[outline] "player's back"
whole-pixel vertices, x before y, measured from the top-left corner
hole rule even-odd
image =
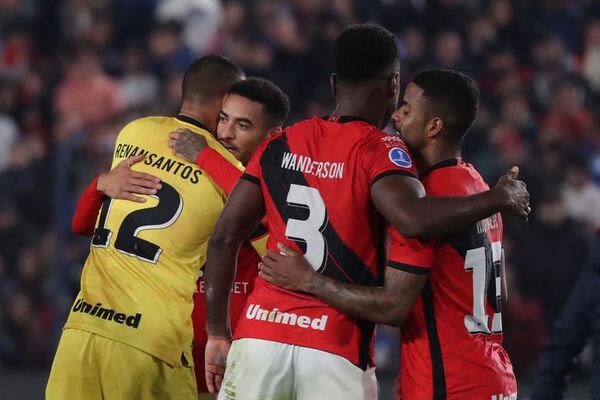
[[[288,128],[263,144],[247,168],[244,178],[260,184],[262,188],[269,225],[269,248],[276,251],[277,242],[283,242],[302,251],[316,270],[337,280],[371,286],[381,283],[381,275],[377,265],[382,265],[384,222],[370,200],[370,187],[378,178],[392,173],[413,174],[412,162],[402,142],[398,137],[387,135],[366,122],[346,117],[328,119],[312,118]],[[364,367],[370,363],[369,353],[374,325],[352,319],[312,297],[286,291],[258,279],[236,331],[236,338],[247,337],[270,340],[319,349],[343,356],[355,364]]]
[[[502,250],[502,218],[497,214],[478,223],[459,233],[432,242],[424,248],[411,254],[412,249],[419,246],[416,241],[403,239],[394,230],[390,260],[418,267],[431,268],[429,278],[407,321],[402,328],[402,394],[407,398],[461,399],[465,398],[484,399],[516,398],[516,384],[510,361],[502,346],[501,293],[501,280],[500,265]],[[456,158],[434,165],[422,179],[428,196],[461,196],[475,194],[489,189],[479,174],[472,166]]]
[[[181,362],[182,351],[188,351],[192,336],[192,296],[200,267],[205,261],[207,243],[225,201],[224,193],[196,165],[174,158],[167,144],[168,133],[178,128],[186,127],[205,137],[210,145],[240,168],[239,162],[220,145],[201,125],[189,118],[181,116],[176,118],[152,117],[137,120],[124,127],[117,138],[112,168],[128,156],[145,153],[145,160],[133,168],[160,177],[162,187],[155,196],[146,196],[146,203],[106,199],[100,212],[89,255],[82,273],[81,289],[65,327],[90,331],[133,346],[175,365]]]

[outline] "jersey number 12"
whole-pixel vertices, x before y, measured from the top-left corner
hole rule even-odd
[[[114,244],[115,250],[149,263],[156,264],[162,252],[162,248],[153,243],[138,237],[142,231],[153,229],[164,229],[170,226],[177,220],[183,209],[183,200],[178,192],[171,185],[161,181],[162,188],[153,197],[158,199],[158,204],[153,207],[136,210],[128,214],[121,223]],[[107,248],[110,244],[113,232],[106,228],[106,223],[114,200],[107,197],[104,201],[100,213],[100,218],[92,240],[92,246]]]

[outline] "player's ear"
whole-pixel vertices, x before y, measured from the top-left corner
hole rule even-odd
[[[334,96],[337,96],[337,77],[335,73],[332,73],[330,76],[330,85],[332,92]]]
[[[427,127],[427,135],[429,138],[433,138],[440,134],[443,128],[444,127],[442,118],[438,117],[434,117],[429,120]]]
[[[270,137],[272,135],[282,130],[282,126],[273,126],[267,133],[266,138]]]
[[[394,72],[396,73],[393,73],[389,80],[389,88],[390,96],[395,98],[398,94],[400,89],[399,82],[400,84],[400,77],[398,72]]]

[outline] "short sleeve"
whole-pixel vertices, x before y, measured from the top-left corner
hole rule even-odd
[[[212,148],[208,147],[199,153],[195,161],[196,165],[203,169],[223,190],[227,196],[229,195],[242,174],[242,171],[232,164],[219,153]]]
[[[394,228],[390,228],[391,241],[387,266],[393,268],[412,273],[425,275],[429,273],[433,265],[434,257],[434,241],[423,241],[411,238],[407,238],[402,235]]]
[[[389,135],[380,131],[369,135],[362,149],[363,153],[363,164],[367,170],[369,181],[371,185],[379,179],[389,175],[404,175],[416,178],[417,173],[411,155],[403,141],[396,135]]]

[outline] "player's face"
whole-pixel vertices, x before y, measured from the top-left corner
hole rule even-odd
[[[241,162],[245,164],[249,161],[255,149],[268,135],[272,131],[274,127],[269,125],[267,116],[263,111],[263,105],[238,95],[232,94],[225,97],[220,114],[217,129],[217,139]]]
[[[394,127],[404,141],[411,150],[416,151],[422,148],[425,142],[426,136],[425,130],[427,122],[426,105],[426,99],[423,93],[423,89],[411,82],[405,90],[403,98],[400,103],[400,107],[393,113],[392,118]]]

